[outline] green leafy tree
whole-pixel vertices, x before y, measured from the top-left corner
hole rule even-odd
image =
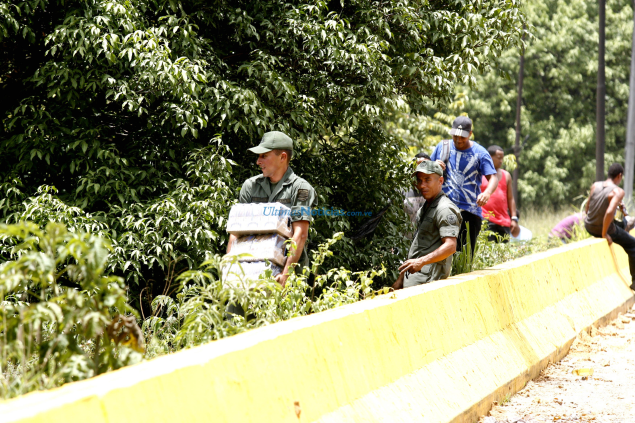
[[[386,129],[393,137],[403,140],[408,147],[408,152],[414,155],[422,151],[431,155],[436,146],[441,140],[450,138],[449,131],[456,116],[465,114],[466,103],[468,99],[465,93],[461,92],[456,94],[453,101],[439,108],[429,107],[427,113],[412,113],[408,107],[403,111],[399,111],[392,113],[386,121]]]
[[[36,389],[52,388],[67,382],[83,379],[139,361],[143,350],[143,338],[134,316],[125,317],[120,314],[129,310],[122,279],[115,276],[105,276],[109,246],[103,239],[87,233],[69,233],[63,224],[49,223],[44,231],[34,224],[26,222],[16,225],[0,226],[0,236],[3,242],[13,245],[12,251],[13,259],[0,264],[0,398],[12,397]]]
[[[385,2],[368,0],[275,2],[217,1],[25,0],[0,6],[0,41],[3,47],[0,69],[0,116],[0,183],[8,197],[1,205],[6,216],[23,216],[25,204],[33,204],[40,186],[56,187],[55,202],[65,203],[76,216],[93,221],[114,246],[112,269],[130,280],[134,299],[168,293],[175,275],[201,261],[205,252],[221,253],[224,248],[223,219],[243,180],[256,172],[253,156],[243,152],[269,130],[283,130],[298,142],[294,169],[317,188],[321,206],[375,212],[400,201],[398,188],[407,186],[402,143],[386,132],[383,123],[390,112],[408,107],[416,113],[427,102],[450,98],[455,84],[473,82],[477,72],[487,70],[491,59],[518,41],[521,18],[516,1]],[[388,211],[373,240],[356,244],[345,238],[331,260],[355,271],[384,263],[392,269],[399,258],[386,252],[403,241],[404,214],[395,206]],[[312,226],[313,245],[340,230],[350,235],[361,222],[358,218],[322,219]],[[204,160],[202,150],[213,156],[214,168],[191,173]],[[40,225],[56,206],[46,202]]]
[[[542,2],[530,1],[524,5],[532,36],[526,40],[522,114],[522,138],[528,137],[518,160],[520,172],[519,186],[522,203],[555,206],[563,206],[588,190],[595,177],[595,141],[598,23],[596,2],[584,0],[550,0]],[[629,89],[631,37],[633,28],[631,3],[627,1],[607,2],[606,27],[606,162],[620,161],[623,157],[625,126]],[[513,146],[514,138],[519,50],[508,50],[497,62],[498,72],[485,73],[470,92],[467,110],[474,121],[475,138],[485,145],[497,144],[509,149]],[[508,79],[501,78],[499,73],[507,73]]]

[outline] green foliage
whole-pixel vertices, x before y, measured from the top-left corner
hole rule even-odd
[[[157,296],[153,302],[153,315],[144,321],[143,327],[148,341],[148,356],[164,354],[229,336],[272,323],[325,310],[388,292],[386,287],[377,292],[372,288],[373,278],[381,275],[384,271],[360,272],[353,273],[343,268],[331,269],[321,274],[320,269],[326,257],[333,255],[329,248],[344,235],[340,233],[319,246],[313,254],[311,269],[304,269],[303,274],[292,274],[284,287],[277,283],[268,271],[266,277],[256,282],[245,278],[236,256],[213,256],[204,262],[200,269],[186,272],[178,277],[181,288],[175,299],[168,296]],[[238,278],[229,283],[222,269],[228,269]],[[312,285],[307,283],[310,272],[317,275]],[[245,312],[239,315],[234,313],[237,307]]]
[[[113,248],[108,260],[108,272],[124,276],[131,289],[131,302],[143,311],[144,304],[148,310],[154,295],[173,293],[176,274],[203,261],[207,254],[220,253],[226,234],[220,232],[235,196],[234,182],[231,178],[232,161],[224,156],[229,150],[221,144],[193,150],[184,166],[185,177],[167,182],[169,190],[166,194],[144,202],[128,201],[127,206],[113,205],[109,213],[101,212],[87,213],[77,206],[71,206],[61,200],[57,188],[43,186],[38,189],[35,196],[27,197],[21,192],[19,181],[5,184],[3,188],[7,199],[20,206],[4,208],[6,212],[16,210],[7,216],[8,222],[19,222],[29,220],[43,227],[49,222],[64,223],[71,232],[88,232],[108,238]]]
[[[491,236],[495,236],[502,241],[499,235],[489,230],[486,221],[483,221],[482,228],[478,237],[473,258],[468,254],[469,250],[469,246],[462,251],[454,254],[452,266],[452,275],[456,275],[484,269],[529,255],[545,251],[552,248],[560,247],[564,244],[559,238],[545,237],[534,237],[531,241],[519,243],[514,242],[495,242],[487,240]],[[590,238],[590,236],[582,224],[573,226],[572,236],[569,242],[575,242]]]
[[[110,268],[130,282],[133,296],[149,294],[146,308],[154,295],[172,291],[174,275],[201,262],[205,254],[223,251],[222,218],[243,180],[255,173],[254,156],[243,154],[266,130],[285,130],[296,142],[295,170],[317,188],[320,206],[374,212],[398,201],[398,188],[406,186],[401,142],[385,131],[384,123],[392,111],[406,109],[416,112],[430,102],[450,97],[455,83],[471,83],[479,71],[487,70],[491,59],[519,40],[520,15],[516,1],[489,2],[454,0],[441,4],[417,1],[287,2],[233,2],[113,0],[28,0],[0,7],[0,35],[4,50],[0,68],[0,119],[0,188],[13,195],[0,203],[5,216],[23,216],[25,204],[41,205],[43,219],[54,205],[42,199],[43,189],[71,210],[75,219],[89,219],[111,240],[115,254]],[[397,262],[385,252],[399,244],[398,234],[406,220],[402,212],[390,209],[373,240],[356,246],[344,238],[331,264],[355,270]],[[314,244],[333,232],[352,232],[362,221],[356,218],[318,222],[311,228]],[[193,176],[192,167],[201,166],[207,149],[217,148],[225,163],[225,171],[201,170],[208,182]],[[230,160],[237,162],[230,174]]]
[[[508,153],[510,154],[505,154],[502,167],[507,170],[507,171],[512,172],[516,169],[518,165],[516,156],[514,154]]]
[[[595,143],[598,25],[598,4],[589,0],[549,0],[525,2],[524,8],[532,35],[526,42],[522,113],[522,140],[529,136],[518,160],[520,171],[519,188],[523,204],[560,207],[568,205],[572,199],[588,190],[595,177]],[[626,116],[629,92],[630,54],[633,25],[631,1],[607,2],[606,18],[606,167],[615,161],[623,160]],[[509,50],[496,62],[498,71],[481,75],[469,94],[467,109],[474,120],[475,137],[485,145],[498,144],[507,149],[514,145],[519,50]]]
[[[0,398],[7,398],[38,389],[48,389],[70,381],[80,380],[139,361],[143,350],[141,332],[134,321],[119,315],[129,311],[122,279],[115,276],[104,276],[109,252],[109,245],[99,237],[85,233],[71,233],[61,224],[49,223],[44,232],[30,222],[14,225],[0,225],[0,236],[5,243],[11,245],[12,260],[4,262],[0,267]]]
[[[435,147],[441,140],[450,138],[449,131],[455,118],[459,115],[465,115],[464,111],[466,107],[466,103],[468,99],[465,93],[457,93],[454,97],[453,101],[439,108],[428,108],[428,113],[411,113],[409,107],[402,111],[398,111],[393,113],[386,122],[386,128],[389,133],[395,137],[404,141],[408,147],[410,154],[414,155],[422,151],[431,154]]]

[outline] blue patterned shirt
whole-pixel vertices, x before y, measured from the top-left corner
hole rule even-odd
[[[460,209],[482,217],[481,207],[477,206],[476,200],[481,191],[480,187],[481,185],[482,176],[497,174],[492,160],[487,150],[477,143],[473,141],[471,148],[464,150],[456,150],[454,142],[450,141],[450,155],[446,171],[447,177],[443,186],[443,190],[446,194]],[[431,157],[432,160],[439,160],[442,148],[442,141],[436,147]]]

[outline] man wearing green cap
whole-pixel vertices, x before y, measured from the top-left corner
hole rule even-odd
[[[431,161],[424,161],[418,165],[414,173],[416,177],[416,187],[426,201],[417,213],[416,222],[416,232],[406,261],[399,268],[400,276],[393,286],[394,289],[406,288],[446,278],[450,275],[452,259],[457,247],[457,237],[459,233],[462,220],[460,210],[446,195],[442,190],[443,182],[443,170],[437,162]]]
[[[243,184],[239,196],[239,203],[263,203],[278,202],[290,208],[293,234],[292,238],[297,247],[292,256],[288,258],[284,270],[275,278],[283,287],[288,277],[288,272],[292,264],[297,263],[301,266],[308,266],[308,256],[305,248],[312,215],[311,208],[317,206],[317,199],[313,187],[304,179],[296,175],[289,166],[293,153],[293,142],[291,138],[282,132],[273,131],[265,133],[259,145],[248,150],[258,155],[257,163],[263,174],[248,179]],[[227,254],[235,238],[234,234],[230,236]]]

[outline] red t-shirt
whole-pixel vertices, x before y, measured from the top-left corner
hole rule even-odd
[[[487,204],[482,207],[483,213],[483,218],[498,225],[506,227],[511,227],[511,219],[508,212],[507,191],[506,171],[501,171],[502,177],[498,184],[497,188],[491,196]],[[484,192],[487,188],[488,184],[488,180],[483,175],[482,179],[481,192]]]

